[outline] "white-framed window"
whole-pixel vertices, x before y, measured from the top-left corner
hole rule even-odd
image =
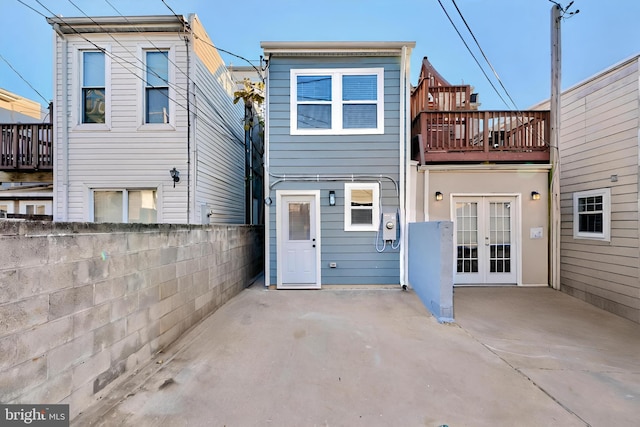
[[[345,183],[345,211],[344,215],[345,221],[345,231],[376,231],[379,225],[380,215],[379,200],[380,202],[380,191],[378,183]]]
[[[576,239],[590,239],[610,241],[610,227],[611,195],[609,187],[601,189],[578,192],[573,193],[573,237]]]
[[[92,189],[93,205],[93,222],[132,223],[157,223],[157,191],[153,189]]]
[[[81,53],[81,106],[80,123],[85,124],[106,124],[107,103],[106,82],[106,65],[105,52],[98,50],[83,50]]]
[[[351,68],[349,69],[291,69],[290,74],[290,97],[291,123],[290,132],[294,135],[309,135],[326,134],[330,135],[351,134],[384,134],[384,68]]]
[[[144,123],[169,123],[170,116],[169,107],[169,50],[144,50],[145,59],[144,100]]]

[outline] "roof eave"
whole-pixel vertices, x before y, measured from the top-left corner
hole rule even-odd
[[[57,25],[59,31],[64,34],[89,33],[112,33],[135,32],[172,32],[183,31],[188,25],[188,21],[184,16],[168,15],[153,15],[151,16],[112,16],[90,17],[51,17],[47,18],[47,22],[52,26]]]
[[[266,55],[276,55],[309,56],[339,54],[339,55],[350,54],[385,55],[391,54],[396,55],[402,52],[403,47],[412,50],[415,46],[415,42],[403,41],[389,41],[385,42],[367,41],[337,41],[325,42],[313,41],[285,42],[262,41],[261,47]]]

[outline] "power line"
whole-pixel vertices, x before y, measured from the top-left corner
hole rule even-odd
[[[225,53],[242,60],[246,62],[256,71],[262,82],[266,81],[263,76],[261,71],[250,61],[246,58],[226,50],[218,47],[207,41],[198,36],[192,29],[192,33],[195,38],[212,47],[213,47],[219,51]],[[171,7],[167,4],[165,0],[161,0],[164,5],[175,15],[173,16],[179,17]]]
[[[455,24],[442,3],[441,0],[438,0],[438,2],[447,17],[465,46],[471,55],[491,86],[494,90],[498,96],[504,103],[507,107],[509,105],[497,89],[472,51]]]
[[[504,85],[498,74],[485,54],[477,39],[474,34],[463,15],[461,11],[458,7],[455,0],[451,0],[456,9],[458,13],[465,25],[479,49],[483,57],[493,72],[500,85],[509,99],[512,103],[516,110],[520,111],[519,110],[518,106],[510,95],[508,91]]]
[[[25,3],[21,0],[15,0],[17,1],[23,5],[27,7],[33,11],[41,15],[42,17],[47,18],[47,16],[42,13],[31,6]]]
[[[14,68],[11,63],[0,54],[0,59],[2,59],[25,83],[44,100],[44,101],[47,105],[49,102],[35,87]]]

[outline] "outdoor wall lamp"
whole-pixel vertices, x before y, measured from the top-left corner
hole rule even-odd
[[[442,201],[443,199],[443,193],[439,191],[438,190],[435,194],[435,200],[438,201]]]
[[[531,199],[534,200],[539,200],[540,198],[540,193],[536,191],[532,191],[531,194]]]
[[[169,171],[171,178],[173,179],[174,187],[175,189],[175,184],[180,181],[180,173],[175,167]]]
[[[335,206],[336,202],[335,195],[335,191],[331,190],[330,192],[329,190],[329,206]]]

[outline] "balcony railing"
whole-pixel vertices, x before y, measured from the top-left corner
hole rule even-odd
[[[464,162],[549,162],[549,136],[550,130],[549,111],[527,111],[523,112],[507,111],[422,111],[413,119],[412,128],[413,143],[412,150],[413,159],[423,163]]]
[[[414,88],[411,98],[411,112],[440,110],[441,111],[468,110],[473,110],[474,102],[471,92],[471,87],[467,85],[439,86],[427,86],[428,81],[423,79],[418,86]]]
[[[5,171],[20,171],[24,172],[33,171],[52,171],[54,154],[53,149],[53,125],[49,123],[44,124],[0,124],[0,170]]]

